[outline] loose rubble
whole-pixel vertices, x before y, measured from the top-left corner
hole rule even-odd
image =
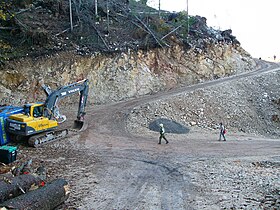
[[[228,158],[223,160],[211,159],[203,159],[193,162],[187,166],[190,171],[194,171],[191,175],[192,182],[203,189],[204,198],[197,201],[197,209],[209,208],[209,207],[218,205],[220,209],[280,209],[280,196],[279,192],[280,186],[279,180],[280,174],[279,166],[280,156],[276,159],[271,159],[263,157],[262,158],[268,159],[270,164],[263,163],[263,159],[259,160],[266,166],[256,164],[252,160],[256,160],[256,156],[251,158]],[[215,199],[207,200],[208,196]]]
[[[216,129],[220,121],[226,125],[229,132],[233,131],[248,133],[252,133],[260,135],[280,137],[280,125],[277,120],[280,115],[280,105],[277,103],[280,98],[280,94],[278,90],[280,89],[280,72],[273,72],[262,75],[242,79],[238,81],[226,82],[221,85],[217,85],[199,89],[191,92],[184,93],[165,99],[160,99],[134,108],[130,114],[128,121],[128,130],[132,129],[136,132],[142,132],[147,130],[149,124],[153,121],[160,118],[166,118],[177,122],[185,126],[194,126],[210,130]]]

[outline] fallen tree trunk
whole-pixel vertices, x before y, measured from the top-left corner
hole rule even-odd
[[[57,179],[50,183],[45,185],[45,186],[29,192],[12,199],[8,200],[1,204],[0,203],[0,207],[4,207],[8,209],[17,209],[21,210],[25,209],[32,210],[49,210],[53,209],[61,204],[66,200],[67,200],[69,196],[70,190],[68,183],[63,179]]]
[[[25,175],[16,176],[9,180],[7,179],[4,181],[0,181],[0,203],[4,202],[4,201],[9,199],[20,195],[30,190],[31,187],[36,187],[40,186],[42,180],[38,177],[30,174],[23,174]]]

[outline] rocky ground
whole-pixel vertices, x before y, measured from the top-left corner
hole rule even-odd
[[[210,137],[218,140],[218,136],[213,131],[217,130],[218,122],[224,122],[229,131],[228,138],[229,141],[234,141],[245,140],[240,136],[245,136],[249,133],[254,136],[248,138],[247,140],[257,139],[260,135],[265,140],[268,136],[275,139],[275,141],[279,141],[279,87],[280,72],[278,71],[241,79],[234,81],[229,81],[219,85],[209,86],[191,91],[178,94],[162,99],[153,101],[134,108],[129,118],[128,130],[142,135],[149,132],[150,125],[164,123],[170,133],[178,133],[173,127],[175,125],[165,120],[171,119],[175,122],[179,122],[183,125],[189,127],[192,133],[196,129],[195,139],[197,138],[201,129],[209,131],[214,137]],[[241,156],[232,158],[207,158],[203,157],[190,163],[185,166],[185,170],[189,170],[192,182],[197,185],[202,187],[204,196],[195,202],[195,209],[280,209],[279,177],[279,170],[280,162],[279,156],[270,157],[266,156],[258,157],[246,157],[242,155]],[[208,134],[203,133],[200,138],[205,138]],[[174,135],[169,137],[173,139]],[[208,198],[213,197],[214,200]]]
[[[192,182],[204,189],[203,190],[206,197],[202,197],[196,201],[196,209],[280,209],[279,180],[279,165],[280,157],[272,157],[274,158],[264,157],[251,157],[212,159],[202,158],[193,162],[188,166],[190,171],[192,171],[191,176]],[[218,203],[220,207],[216,207]]]
[[[136,132],[143,132],[155,120],[159,118],[167,118],[181,123],[186,126],[194,126],[210,130],[216,129],[220,121],[224,123],[230,132],[235,132],[239,131],[247,133],[254,133],[260,135],[280,137],[280,131],[279,129],[280,105],[279,101],[280,97],[279,92],[280,84],[280,73],[276,71],[246,78],[242,78],[234,81],[226,81],[222,84],[216,85],[209,84],[205,87],[176,94],[146,103],[134,108],[129,118],[128,130]]]
[[[108,105],[89,106],[87,114],[88,129],[84,132],[52,144],[36,149],[20,146],[18,162],[32,158],[35,166],[44,165],[48,168],[48,181],[61,176],[70,182],[71,188],[71,194],[67,202],[57,209],[280,209],[279,183],[280,173],[279,123],[273,115],[279,115],[279,66],[269,63],[264,72],[251,73],[235,77],[217,80],[213,82],[186,87]],[[158,132],[149,129],[149,125],[163,118],[171,121],[165,125],[179,125],[179,129],[186,128],[185,133],[167,133],[169,144],[158,145]],[[228,128],[227,141],[218,141],[218,131],[215,127],[222,119]],[[67,108],[70,121],[73,116],[75,108]]]

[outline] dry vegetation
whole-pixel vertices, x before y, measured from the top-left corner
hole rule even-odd
[[[188,48],[195,46],[202,48],[206,43],[198,39],[212,39],[213,42],[224,41],[239,44],[235,37],[231,35],[231,31],[216,31],[207,27],[206,23],[206,19],[198,16],[190,17],[184,12],[174,14],[164,11],[158,11],[145,5],[133,0],[111,0],[107,1],[103,0],[99,0],[96,8],[94,1],[84,0],[82,1],[72,0],[72,29],[71,31],[69,1],[67,0],[28,0],[20,1],[14,0],[12,1],[3,1],[0,5],[0,38],[1,54],[0,59],[1,63],[14,58],[29,56],[35,57],[62,51],[72,51],[79,54],[89,54],[97,52],[109,53],[125,51],[129,49],[135,50],[142,49],[148,49],[156,47],[168,47],[174,44],[182,44]]]

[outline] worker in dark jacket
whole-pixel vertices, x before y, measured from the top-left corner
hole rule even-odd
[[[165,130],[163,124],[160,124],[160,132],[159,143],[157,144],[161,144],[161,139],[163,138],[166,142],[167,145],[169,143],[165,136]]]
[[[226,131],[225,127],[222,123],[221,121],[220,126],[220,132],[219,141],[221,141],[222,136],[224,140],[225,142],[226,140],[225,135]]]

